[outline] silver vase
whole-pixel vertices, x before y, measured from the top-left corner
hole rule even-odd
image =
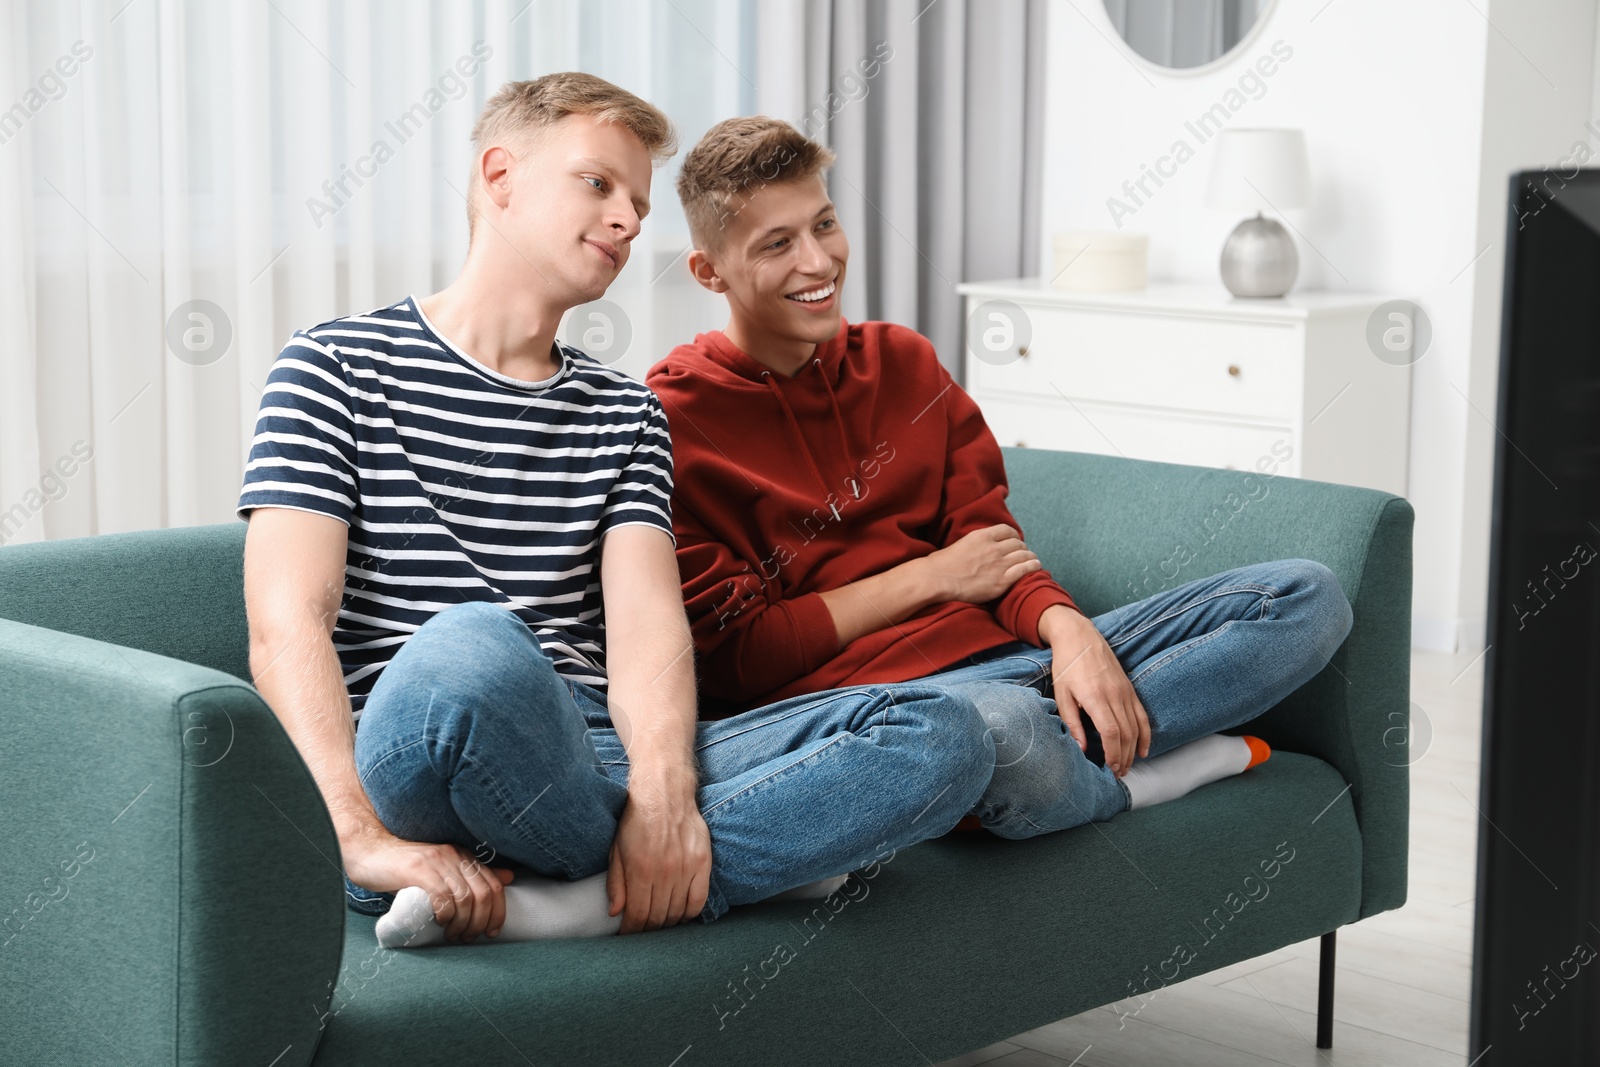
[[[1229,291],[1236,297],[1265,298],[1281,297],[1291,288],[1297,275],[1298,257],[1291,235],[1279,222],[1264,218],[1259,212],[1256,217],[1244,220],[1232,231],[1222,251],[1220,268],[1223,282]]]

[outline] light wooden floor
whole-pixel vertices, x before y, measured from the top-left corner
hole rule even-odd
[[[1412,653],[1412,714],[1431,723],[1434,736],[1423,750],[1423,731],[1412,734],[1420,759],[1413,754],[1408,904],[1339,930],[1333,1050],[1314,1048],[1318,947],[1316,939],[1161,989],[1126,1026],[1109,1006],[1055,1022],[942,1064],[938,1067],[1204,1067],[1255,1067],[1272,1064],[1374,1067],[1422,1067],[1466,1064],[1475,862],[1483,663],[1481,656]]]

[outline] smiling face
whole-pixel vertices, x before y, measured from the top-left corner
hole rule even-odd
[[[728,297],[730,308],[729,340],[763,363],[772,360],[785,371],[810,357],[816,346],[833,338],[841,327],[841,300],[849,247],[820,173],[802,179],[764,184],[734,202],[724,223],[719,248],[691,252],[690,268],[701,284]]]
[[[576,306],[601,297],[624,266],[648,208],[653,161],[645,145],[623,125],[575,113],[546,128],[516,153],[504,146],[491,147],[483,153],[481,176],[485,200],[482,220],[473,239],[497,246],[496,257],[506,270],[527,274],[527,282],[564,306]]]

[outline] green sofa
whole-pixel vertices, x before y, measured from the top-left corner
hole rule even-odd
[[[1137,994],[1322,934],[1405,902],[1408,810],[1407,727],[1413,509],[1404,499],[1375,491],[1247,473],[1070,453],[1008,450],[1013,506],[1033,548],[1091,615],[1161,588],[1252,561],[1315,558],[1336,572],[1354,608],[1353,631],[1325,671],[1249,727],[1275,748],[1269,763],[1165,805],[1026,842],[957,833],[893,853],[827,902],[768,903],[736,909],[722,920],[634,936],[392,952],[376,948],[373,920],[345,908],[336,838],[312,776],[249,680],[242,572],[243,523],[119,534],[0,548],[0,809],[7,819],[0,875],[0,998],[7,1006],[0,1062],[21,1064],[372,1065],[885,1065],[934,1063],[1102,1004],[1137,1009]]]

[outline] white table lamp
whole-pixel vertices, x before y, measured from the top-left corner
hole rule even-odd
[[[1299,264],[1292,237],[1278,221],[1262,217],[1262,208],[1279,212],[1310,205],[1309,165],[1302,130],[1291,128],[1221,129],[1217,137],[1206,201],[1208,207],[1256,209],[1256,216],[1242,221],[1229,236],[1221,256],[1221,277],[1230,292],[1239,297],[1281,297],[1292,287]]]

